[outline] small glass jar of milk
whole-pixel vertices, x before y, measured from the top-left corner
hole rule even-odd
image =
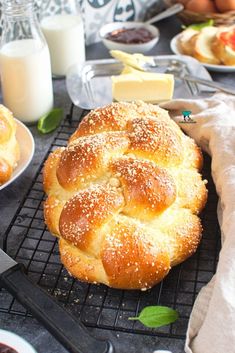
[[[26,0],[4,0],[3,6],[4,23],[0,47],[0,73],[2,86],[3,102],[13,113],[15,117],[24,122],[30,124],[34,123],[43,115],[48,113],[53,108],[53,93],[50,58],[48,47],[34,12],[33,6],[33,2]]]
[[[85,46],[83,22],[79,6],[77,0],[52,0],[46,2],[46,5],[42,4],[41,13],[41,28],[47,41],[51,57],[52,73],[54,77],[64,77],[71,66],[75,64],[83,63],[85,60]],[[43,6],[46,6],[45,10]]]

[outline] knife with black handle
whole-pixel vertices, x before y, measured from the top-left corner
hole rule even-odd
[[[0,286],[5,288],[46,327],[51,334],[71,353],[114,353],[114,349],[110,341],[99,340],[91,336],[87,329],[72,316],[63,308],[49,295],[38,286],[32,283],[25,273],[23,265],[16,262],[1,249],[0,250]]]

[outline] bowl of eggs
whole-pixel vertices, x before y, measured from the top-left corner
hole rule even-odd
[[[210,19],[213,19],[215,25],[229,25],[234,24],[235,20],[235,0],[175,0],[164,0],[167,6],[172,6],[173,4],[180,3],[184,5],[184,10],[178,14],[181,20],[185,25],[189,25],[195,23],[205,22]]]

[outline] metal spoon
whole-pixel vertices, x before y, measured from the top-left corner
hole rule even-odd
[[[184,6],[181,4],[175,4],[164,11],[158,14],[152,18],[144,22],[144,23],[148,24],[152,24],[161,20],[172,16],[180,12],[184,9]]]

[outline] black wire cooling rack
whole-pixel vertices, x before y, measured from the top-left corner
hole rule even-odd
[[[202,242],[196,254],[182,264],[172,269],[169,275],[159,284],[152,289],[144,292],[140,291],[124,291],[109,288],[103,285],[93,285],[81,282],[72,278],[60,263],[57,241],[46,229],[43,218],[43,202],[45,198],[42,188],[42,163],[28,191],[16,213],[5,235],[4,244],[5,250],[19,262],[23,263],[27,269],[28,275],[32,280],[59,300],[71,313],[76,315],[88,327],[128,332],[134,334],[152,335],[184,339],[189,317],[196,296],[199,291],[212,277],[216,268],[220,246],[220,231],[216,215],[217,203],[217,197],[211,175],[210,165],[211,161],[209,157],[205,155],[203,175],[208,181],[209,197],[206,207],[201,216],[204,228]],[[141,309],[149,305],[165,305],[177,309],[180,317],[178,321],[172,325],[156,329],[149,329],[137,322],[128,320],[129,316],[136,316]],[[65,146],[69,137],[74,131],[82,117],[87,113],[71,106],[70,112],[60,128],[46,156],[57,147]],[[0,293],[0,312],[24,316],[31,315],[3,288]]]

